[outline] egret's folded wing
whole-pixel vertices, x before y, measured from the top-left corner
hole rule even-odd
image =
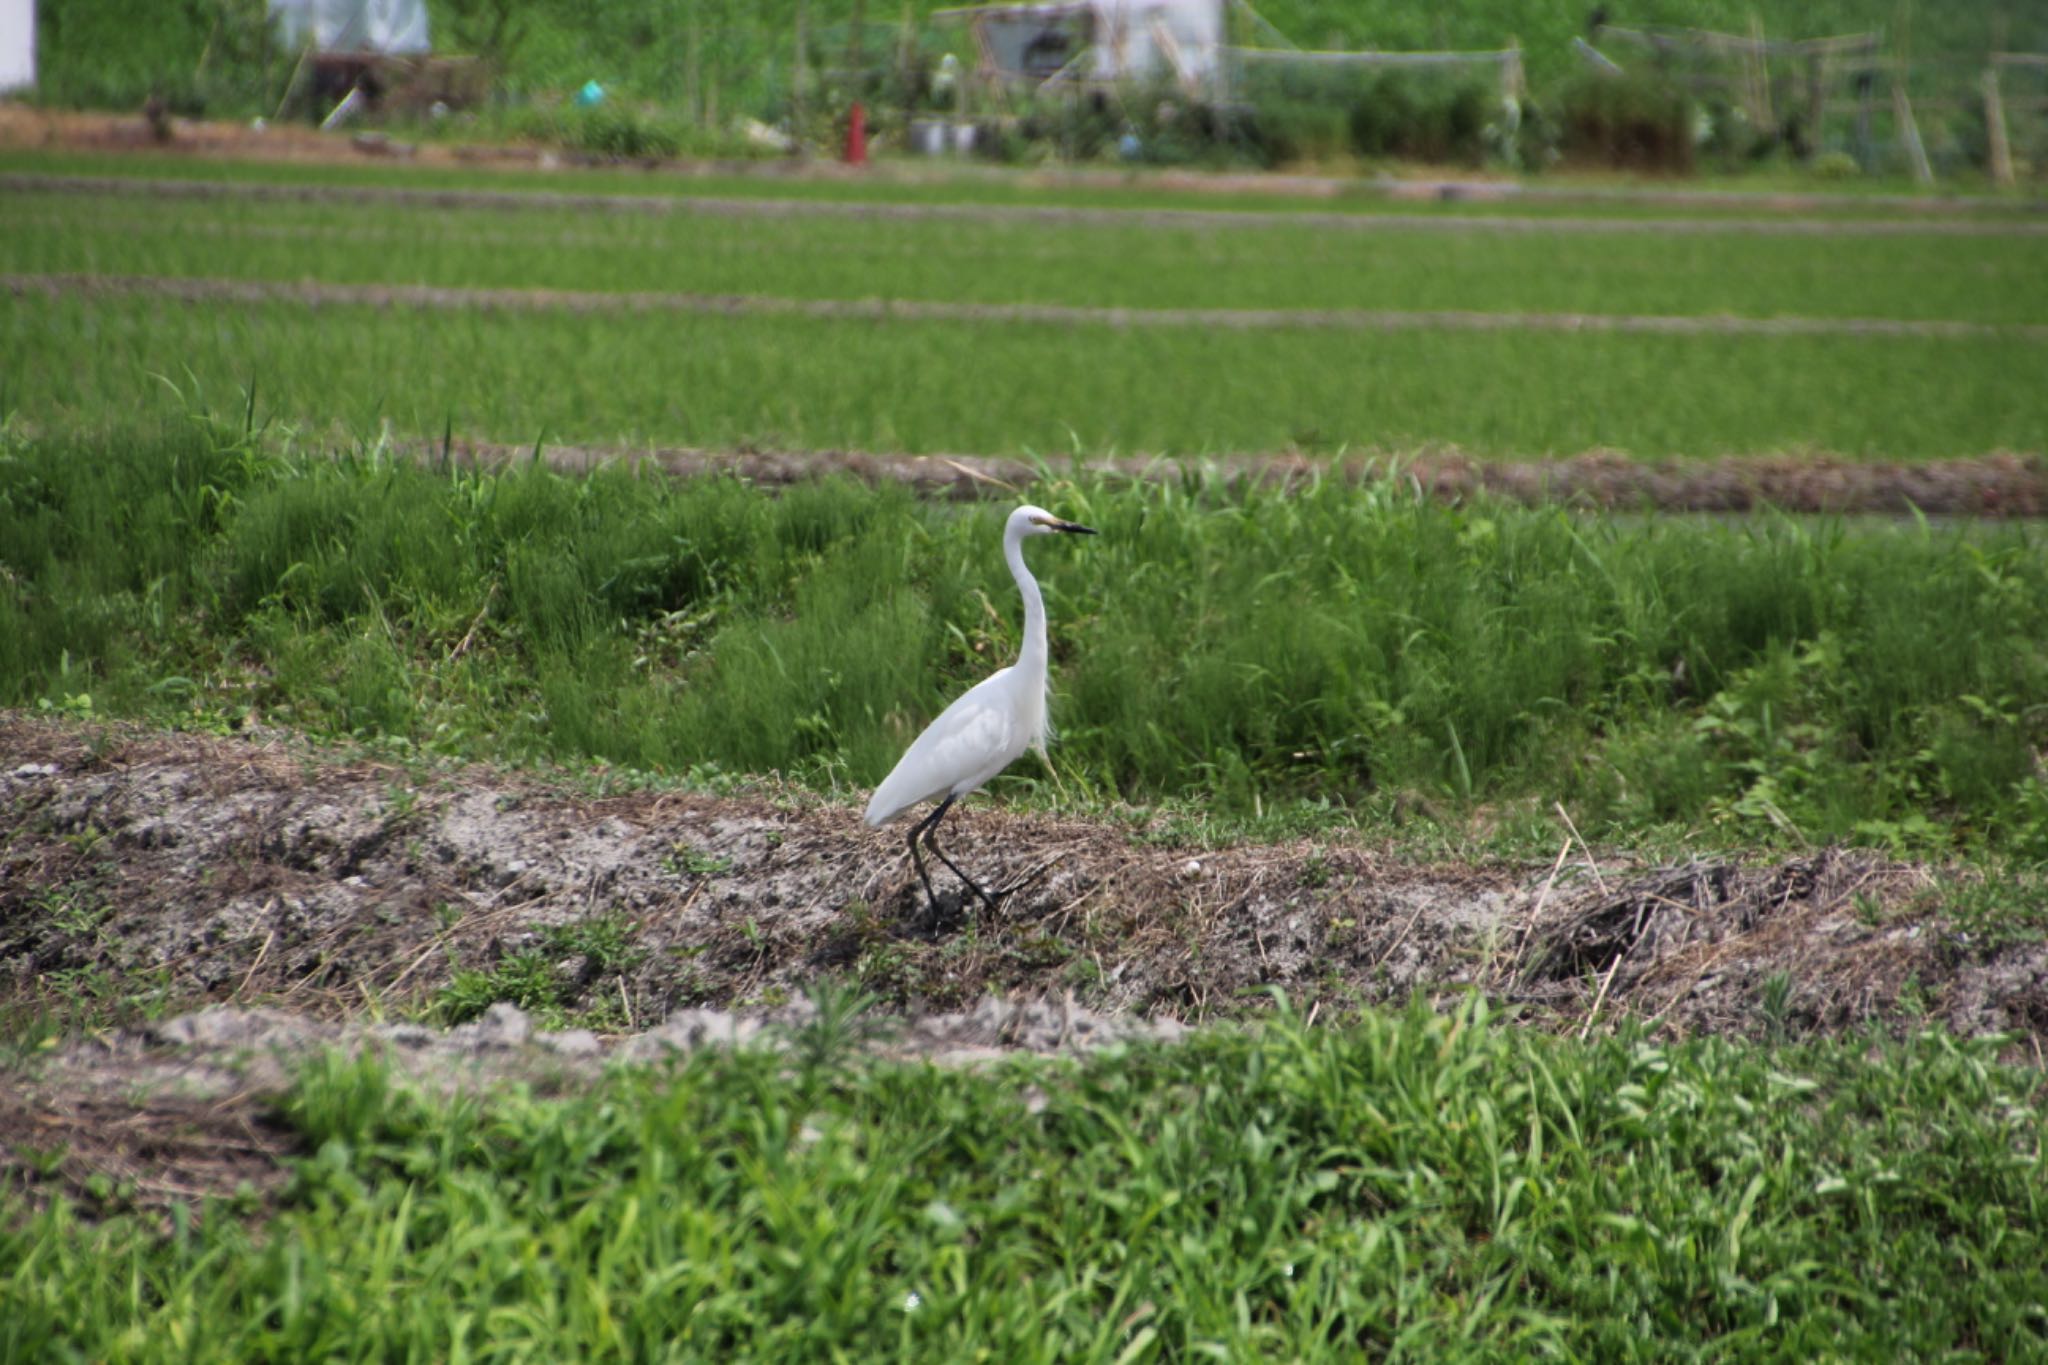
[[[871,826],[880,825],[907,808],[927,800],[935,800],[956,789],[973,790],[1020,755],[1031,736],[1008,704],[999,673],[959,697],[919,736],[872,795],[864,819]]]

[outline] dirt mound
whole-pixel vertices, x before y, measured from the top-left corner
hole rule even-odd
[[[1627,1014],[1666,1033],[1795,1034],[1938,1020],[1961,1032],[2010,1032],[2016,1053],[2036,1057],[2048,1024],[2048,950],[2033,942],[1975,947],[1942,914],[1943,883],[1928,869],[1836,849],[1765,867],[1714,861],[1651,869],[1574,853],[1546,866],[1415,866],[1362,846],[1306,843],[1205,850],[1169,846],[1167,831],[973,809],[951,830],[955,858],[1008,893],[993,915],[946,897],[941,925],[930,925],[897,831],[867,832],[852,811],[794,791],[733,798],[644,789],[589,795],[592,782],[460,766],[406,766],[327,753],[286,736],[218,738],[0,715],[0,1004],[20,1011],[106,1002],[138,1023],[43,1050],[0,1084],[0,1185],[66,1189],[97,1207],[155,1207],[208,1192],[260,1202],[280,1186],[293,1139],[273,1110],[293,1062],[321,1048],[377,1049],[426,1084],[573,1083],[611,1059],[646,1060],[709,1044],[803,1047],[819,981],[853,982],[880,1002],[858,1032],[871,1050],[956,1064],[1016,1051],[1070,1052],[1263,1009],[1273,986],[1320,1015],[1476,986],[1541,1025],[1581,1030]]]
[[[1824,452],[1736,455],[1648,460],[1617,451],[1596,450],[1541,460],[1482,459],[1451,448],[1434,447],[1398,456],[1319,456],[1296,453],[1097,457],[1079,462],[1086,471],[1114,480],[1178,482],[1195,469],[1210,477],[1264,487],[1298,487],[1326,478],[1366,483],[1389,478],[1407,479],[1436,500],[1455,503],[1484,494],[1535,506],[1554,504],[1590,509],[1734,514],[1770,507],[1797,513],[1913,515],[1994,519],[2048,517],[2048,456],[2010,452],[1928,461],[1861,459]],[[756,484],[782,486],[837,475],[907,484],[925,495],[959,500],[1012,497],[1045,477],[1044,464],[1010,457],[964,454],[896,455],[848,450],[775,450],[560,445],[543,448],[542,458],[559,469],[585,472],[608,464],[657,469],[680,478],[725,473]],[[534,446],[459,440],[407,447],[416,458],[499,468],[532,459]]]
[[[979,167],[970,163],[886,158],[858,168],[810,155],[769,159],[621,158],[526,142],[410,140],[377,130],[326,133],[302,123],[171,118],[160,130],[142,115],[37,108],[0,99],[0,147],[157,155],[167,164],[194,159],[310,164],[365,163],[535,172],[537,180],[583,169],[630,166],[648,174],[915,187],[979,182],[1033,190],[1126,190],[1331,201],[1370,193],[1396,202],[1633,204],[1714,213],[1704,221],[1677,220],[1679,229],[1805,232],[1920,230],[2001,231],[2008,225],[1955,222],[1955,217],[2003,210],[2009,219],[2048,207],[2042,198],[1947,193],[1873,194],[1866,192],[1703,189],[1680,184],[1644,185],[1582,174],[1566,184],[1464,174],[1447,177],[1417,166],[1371,177],[1209,169],[1069,166]],[[1668,218],[1647,226],[1605,218],[1563,220],[1597,231],[1665,230]],[[1179,211],[1179,221],[1229,221],[1250,217],[1241,211]],[[1056,205],[976,205],[986,211],[1028,218]],[[1296,211],[1304,221],[1344,224],[1360,215]],[[1557,217],[1508,219],[1509,226],[1550,230]],[[1865,217],[1881,211],[1918,219],[1917,226]]]
[[[255,741],[69,725],[12,714],[0,727],[0,989],[16,997],[116,981],[174,1003],[257,1002],[331,1021],[364,1011],[461,1020],[500,997],[631,1033],[686,1007],[780,1007],[822,977],[851,978],[899,1011],[970,1009],[986,996],[1075,1000],[1092,1010],[1194,1021],[1243,1010],[1272,986],[1325,1008],[1472,985],[1570,1021],[1600,1007],[1656,1017],[1675,1032],[1756,1028],[1762,983],[1781,976],[1780,1025],[1832,1030],[1894,1015],[1904,993],[1960,1031],[2048,1031],[2048,982],[2038,944],[1979,954],[1946,929],[1931,873],[1864,853],[1829,850],[1774,867],[1711,862],[1658,870],[1567,858],[1554,868],[1409,865],[1368,847],[1306,843],[1209,850],[1171,847],[1164,832],[972,807],[948,828],[954,857],[1007,895],[996,914],[965,911],[945,892],[947,925],[930,926],[897,829],[869,832],[848,809],[796,792],[733,798],[646,789],[594,796],[532,774],[342,759],[280,736]]]

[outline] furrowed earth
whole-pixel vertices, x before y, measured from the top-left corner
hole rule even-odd
[[[446,1088],[510,1079],[560,1088],[609,1065],[708,1046],[787,1046],[812,1016],[815,982],[848,981],[876,998],[875,1051],[947,1064],[981,1064],[1014,1052],[1071,1053],[1259,1013],[1275,989],[1327,1019],[1359,1006],[1479,989],[1538,1026],[1578,1032],[1630,1017],[1666,1036],[1902,1030],[1935,1021],[1963,1034],[2006,1033],[2016,1054],[2037,1059],[2048,1028],[2048,948],[2036,942],[1974,943],[1942,909],[1958,873],[1835,848],[1784,861],[1705,860],[1655,867],[1570,845],[1544,864],[1425,865],[1343,839],[1210,849],[1180,845],[1169,826],[1012,813],[983,796],[947,826],[954,859],[1006,894],[991,914],[939,877],[942,916],[931,923],[898,826],[870,832],[852,808],[773,786],[727,798],[575,775],[370,760],[278,733],[218,737],[0,713],[0,1002],[19,1016],[119,1000],[125,1024],[0,1064],[0,1179],[39,1198],[115,1181],[139,1204],[280,1186],[293,1137],[270,1116],[295,1060],[321,1048],[378,1049],[422,1082]]]

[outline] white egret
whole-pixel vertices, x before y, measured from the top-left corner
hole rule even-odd
[[[1045,608],[1038,584],[1024,563],[1021,544],[1026,537],[1055,533],[1096,534],[1091,528],[1063,520],[1033,505],[1018,507],[1004,523],[1004,557],[1020,591],[1024,608],[1023,641],[1017,662],[992,674],[956,699],[919,735],[871,797],[863,819],[876,828],[923,801],[937,800],[938,806],[911,829],[907,843],[934,916],[938,906],[919,849],[920,839],[993,912],[996,899],[959,869],[935,842],[938,823],[956,801],[984,785],[1032,746],[1042,753],[1050,732],[1046,701],[1048,651]]]

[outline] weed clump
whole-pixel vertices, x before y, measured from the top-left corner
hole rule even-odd
[[[847,1061],[839,1045],[858,1000],[835,997],[798,1053],[709,1053],[661,1070],[617,1071],[586,1094],[437,1097],[397,1081],[378,1060],[330,1058],[310,1067],[280,1108],[306,1157],[260,1236],[219,1206],[174,1218],[173,1236],[132,1215],[89,1224],[68,1204],[0,1219],[0,1255],[19,1267],[0,1354],[137,1355],[233,1361],[333,1355],[453,1357],[484,1349],[556,1359],[626,1356],[1115,1360],[1185,1353],[1240,1359],[1348,1354],[1658,1360],[1697,1355],[1931,1356],[1966,1340],[2007,1359],[2037,1356],[2048,1343],[2040,1302],[2040,1079],[1944,1035],[1771,1048],[1706,1041],[1664,1047],[1632,1035],[1572,1045],[1491,1017],[1483,1004],[1366,1014],[1343,1028],[1313,1028],[1283,1010],[1271,1024],[1066,1063],[955,1070]]]

